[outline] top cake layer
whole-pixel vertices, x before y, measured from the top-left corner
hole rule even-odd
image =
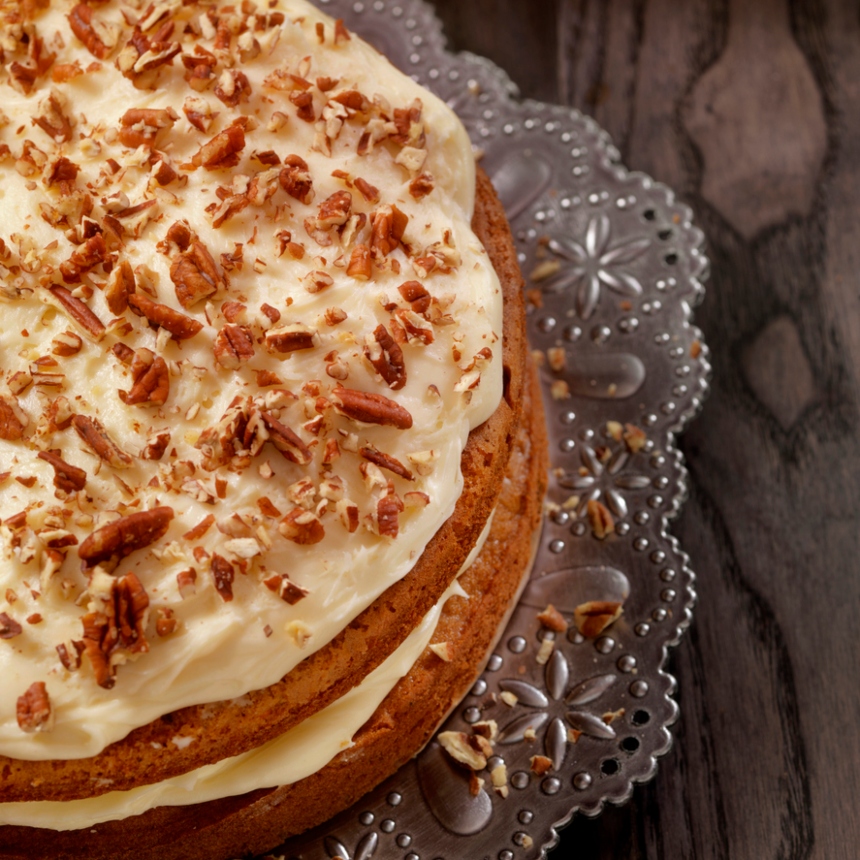
[[[475,169],[467,135],[449,109],[396,71],[377,53],[302,1],[206,7],[176,1],[153,4],[2,4],[3,102],[0,133],[0,277],[4,390],[0,399],[0,510],[5,559],[0,576],[0,667],[8,695],[0,705],[0,753],[24,760],[91,756],[136,727],[184,705],[232,698],[276,682],[406,573],[452,510],[460,491],[459,458],[469,431],[493,413],[501,394],[501,290],[483,249],[469,228]]]

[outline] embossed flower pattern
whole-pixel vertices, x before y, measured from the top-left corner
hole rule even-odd
[[[650,478],[630,470],[631,460],[634,456],[625,446],[614,450],[604,446],[595,448],[584,443],[579,446],[581,465],[578,471],[565,473],[558,480],[559,485],[566,489],[575,490],[579,497],[576,509],[576,518],[585,517],[588,501],[605,499],[606,503],[614,515],[621,518],[627,515],[628,507],[622,491],[642,490],[650,485]]]
[[[548,247],[556,255],[573,264],[570,268],[561,268],[557,274],[546,281],[544,289],[555,292],[576,288],[575,303],[577,312],[581,319],[586,320],[592,316],[599,302],[601,285],[627,298],[639,297],[643,292],[643,286],[640,280],[625,267],[639,258],[652,245],[648,238],[629,239],[611,246],[611,221],[604,213],[589,220],[583,243],[567,237],[550,240]]]
[[[517,679],[503,679],[498,686],[517,697],[517,704],[533,710],[517,716],[501,729],[498,742],[503,745],[524,741],[526,731],[530,729],[536,732],[549,722],[544,738],[545,755],[552,761],[553,769],[558,773],[566,755],[569,737],[568,726],[577,732],[599,739],[613,739],[617,736],[614,728],[600,717],[583,708],[601,697],[617,681],[617,676],[611,673],[594,676],[569,687],[570,669],[565,655],[556,649],[545,666],[545,691],[530,683]]]

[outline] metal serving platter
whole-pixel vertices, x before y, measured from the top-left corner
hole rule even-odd
[[[441,26],[430,7],[420,0],[316,0],[319,6],[372,43],[397,66],[449,103],[461,117],[509,215],[528,292],[530,342],[541,360],[552,464],[547,516],[530,581],[481,678],[442,728],[464,732],[478,719],[495,719],[502,732],[490,765],[505,762],[509,795],[504,799],[488,785],[473,798],[465,772],[453,767],[437,742],[349,810],[271,853],[289,860],[535,860],[557,843],[557,831],[577,812],[596,816],[607,801],[618,804],[629,798],[635,784],[650,779],[673,741],[669,729],[678,716],[674,678],[664,670],[667,654],[689,624],[696,592],[687,557],[667,527],[685,498],[686,472],[674,439],[700,407],[708,388],[708,351],[691,319],[691,308],[701,300],[708,268],[701,232],[670,189],[624,167],[608,136],[594,121],[569,108],[518,99],[516,87],[502,70],[481,57],[447,52]],[[575,607],[588,600],[624,600],[623,615],[595,639],[585,639],[573,628],[556,638],[551,658],[543,665],[536,658],[546,631],[535,617],[550,602],[569,618]],[[611,513],[615,531],[602,540],[595,538],[587,512],[588,500],[598,501]],[[648,435],[644,446],[633,451],[610,422],[635,425]],[[541,777],[530,771],[530,757],[537,754],[551,758],[553,767]]]

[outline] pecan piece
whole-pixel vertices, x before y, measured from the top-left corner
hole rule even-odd
[[[291,324],[284,326],[269,329],[265,334],[265,344],[268,351],[286,354],[298,350],[311,349],[317,345],[317,334],[316,330],[302,324]]]
[[[33,118],[33,124],[37,125],[57,143],[69,142],[72,136],[72,123],[64,111],[64,105],[60,94],[53,89],[47,97],[40,102],[38,115]]]
[[[106,563],[116,565],[121,560],[137,550],[144,548],[159,540],[167,531],[174,516],[174,509],[168,506],[162,506],[138,512],[120,518],[96,530],[85,539],[79,547],[78,552],[85,569],[91,569],[97,565]]]
[[[594,536],[602,540],[615,531],[614,519],[607,507],[597,500],[592,499],[587,502],[587,516],[592,529]]]
[[[262,410],[260,415],[269,433],[269,440],[283,455],[287,459],[300,465],[306,465],[311,462],[312,454],[310,450],[296,433],[280,422],[268,411]]]
[[[114,468],[119,469],[128,467],[133,462],[132,457],[118,447],[108,435],[104,428],[98,420],[84,415],[76,414],[71,417],[71,423],[81,439],[95,454]]]
[[[128,303],[136,314],[144,317],[154,326],[164,328],[178,341],[189,339],[201,331],[203,327],[202,323],[166,305],[154,301],[142,293],[134,293],[128,296]]]
[[[233,600],[233,596],[232,585],[234,580],[235,574],[233,565],[227,559],[216,553],[212,555],[211,564],[211,570],[216,590],[221,597],[225,602],[229,602]]]
[[[291,581],[287,574],[276,574],[264,580],[263,584],[290,605],[295,605],[309,593],[308,590]]]
[[[372,334],[367,336],[364,348],[364,354],[375,370],[391,389],[399,390],[406,384],[407,378],[403,353],[400,347],[395,341],[384,325],[379,324]]]
[[[371,246],[374,252],[385,257],[399,246],[409,220],[407,215],[395,205],[383,207],[372,214],[372,225]]]
[[[300,545],[309,545],[317,543],[324,539],[325,533],[324,527],[316,515],[312,512],[299,507],[289,512],[278,525],[278,532],[288,539]]]
[[[377,510],[376,515],[378,530],[381,536],[392,538],[396,538],[399,531],[399,515],[404,509],[404,503],[396,493],[390,492],[377,501]]]
[[[66,284],[79,282],[81,274],[89,271],[105,261],[107,257],[107,249],[102,233],[98,233],[90,237],[79,247],[74,250],[68,259],[60,264],[60,271]]]
[[[71,11],[68,16],[71,28],[74,34],[84,45],[90,53],[98,59],[103,60],[109,55],[111,47],[102,40],[102,36],[107,36],[104,28],[100,28],[102,33],[97,32],[98,22],[94,20],[93,11],[86,3],[79,3]]]
[[[316,222],[318,229],[327,230],[345,224],[351,214],[352,202],[352,195],[347,191],[340,190],[336,192],[327,198],[320,204]]]
[[[134,573],[130,573],[118,580],[108,576],[109,588],[102,596],[103,611],[93,611],[82,617],[84,653],[89,657],[95,673],[97,683],[108,690],[114,686],[116,667],[121,660],[112,659],[115,652],[123,650],[133,654],[150,650],[144,633],[148,617],[149,601],[147,593]]]
[[[124,146],[135,149],[143,144],[154,148],[158,136],[163,132],[172,128],[177,118],[176,114],[170,109],[155,109],[131,108],[120,118],[119,139]]]
[[[17,441],[23,438],[24,432],[29,423],[28,417],[20,407],[17,400],[14,396],[6,394],[0,394],[0,438],[10,441]]]
[[[408,429],[412,427],[413,420],[411,414],[402,406],[380,394],[355,390],[336,386],[332,393],[333,402],[337,412],[353,420],[369,424],[376,424],[392,426],[402,429]]]
[[[164,404],[169,396],[170,380],[169,372],[166,362],[161,356],[157,356],[145,347],[136,351],[131,366],[133,384],[130,392],[119,391],[120,398],[126,405],[151,406],[160,406]]]
[[[398,291],[404,299],[410,304],[412,311],[419,314],[424,314],[430,307],[432,300],[431,296],[424,286],[420,282],[413,280],[405,282],[398,287]]]
[[[357,244],[351,253],[350,258],[347,268],[347,275],[360,280],[368,280],[372,275],[372,266],[370,248],[364,244]]]
[[[39,680],[33,683],[22,696],[17,699],[16,712],[17,722],[22,731],[29,733],[48,730],[51,726],[51,706],[45,683]]]
[[[59,285],[50,286],[49,291],[72,320],[79,325],[82,330],[95,341],[100,341],[106,333],[106,328],[99,318],[92,311],[88,306],[64,287]]]
[[[595,638],[621,615],[623,610],[621,602],[605,601],[589,601],[574,607],[574,623],[581,634],[588,638]]]
[[[21,634],[23,630],[21,624],[4,612],[0,614],[0,639],[11,639]]]
[[[128,297],[136,291],[136,279],[132,268],[129,262],[124,260],[119,265],[114,267],[110,274],[104,289],[105,299],[109,309],[116,317],[124,313],[128,306]]]
[[[235,370],[243,363],[249,361],[255,354],[251,333],[249,327],[238,325],[226,324],[218,333],[215,339],[213,349],[216,362],[226,370]]]
[[[240,70],[227,69],[222,73],[213,93],[228,107],[235,107],[244,101],[248,101],[252,92],[250,83],[246,75]]]
[[[380,451],[372,446],[366,446],[359,449],[360,456],[372,463],[397,475],[408,481],[413,481],[414,477],[413,473],[397,459]]]
[[[279,181],[281,186],[287,194],[305,204],[309,204],[313,197],[313,184],[308,165],[299,155],[287,155],[284,161],[284,165],[279,174]]]
[[[224,281],[210,253],[199,240],[193,240],[186,251],[171,264],[170,277],[174,284],[177,297],[181,305],[187,309],[202,299],[208,297],[224,286]]]
[[[54,470],[55,474],[53,481],[55,487],[67,493],[76,492],[85,488],[87,477],[87,472],[64,461],[55,451],[40,451],[37,457],[49,463]]]
[[[194,166],[212,170],[224,169],[236,166],[239,160],[239,153],[245,148],[245,139],[244,130],[241,124],[235,123],[216,135],[203,145],[200,149],[192,158],[191,162]]]

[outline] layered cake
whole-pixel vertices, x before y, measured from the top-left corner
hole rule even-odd
[[[526,359],[520,277],[503,212],[454,114],[345,28],[301,0],[220,4],[184,1],[74,3],[0,2],[0,280],[2,379],[0,394],[0,678],[0,858],[218,858],[263,851],[348,806],[420,749],[475,676],[522,583],[539,517],[546,461],[539,393]]]

